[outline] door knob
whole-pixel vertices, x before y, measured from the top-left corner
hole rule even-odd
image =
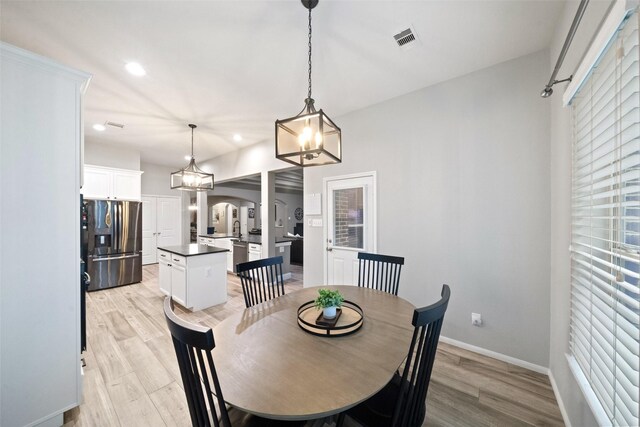
[[[326,251],[327,250],[329,252],[333,251],[332,250],[332,247],[327,247]]]

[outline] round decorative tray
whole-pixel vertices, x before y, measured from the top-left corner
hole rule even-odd
[[[314,301],[307,302],[301,305],[298,310],[298,325],[305,331],[314,335],[331,337],[344,336],[355,332],[360,329],[363,323],[363,310],[355,303],[345,300],[339,309],[335,320],[331,319],[324,319],[321,310],[315,308]]]

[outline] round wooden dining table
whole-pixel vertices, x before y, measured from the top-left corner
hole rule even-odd
[[[224,398],[228,404],[249,413],[268,418],[283,420],[309,420],[337,414],[367,399],[385,386],[406,357],[413,332],[412,319],[414,306],[406,300],[385,292],[353,286],[323,286],[323,288],[338,289],[346,299],[362,307],[364,322],[360,329],[349,335],[337,337],[316,336],[303,330],[297,323],[297,309],[304,303],[315,299],[319,287],[305,288],[249,308],[226,319],[213,329],[216,346],[212,353]]]

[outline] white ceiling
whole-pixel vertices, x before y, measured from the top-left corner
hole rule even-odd
[[[0,39],[94,74],[85,101],[85,134],[87,140],[140,150],[142,161],[179,167],[186,165],[184,157],[190,151],[190,131],[186,123],[198,123],[195,135],[195,155],[198,162],[273,137],[275,119],[293,116],[302,109],[307,87],[307,12],[299,1],[0,1]],[[548,47],[563,1],[486,0],[392,1],[321,0],[313,12],[313,98],[332,119],[345,113]],[[408,51],[398,48],[391,36],[412,24],[421,43]],[[147,71],[146,77],[133,77],[123,69],[127,61],[139,61]],[[110,128],[99,134],[91,125],[108,121],[126,124],[124,129]],[[241,133],[243,142],[233,142],[233,133]]]

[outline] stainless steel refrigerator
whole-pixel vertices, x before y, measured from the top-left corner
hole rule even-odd
[[[88,224],[86,236],[87,254],[87,271],[92,279],[87,289],[91,291],[139,282],[142,280],[142,206],[140,202],[105,200],[85,200]]]

